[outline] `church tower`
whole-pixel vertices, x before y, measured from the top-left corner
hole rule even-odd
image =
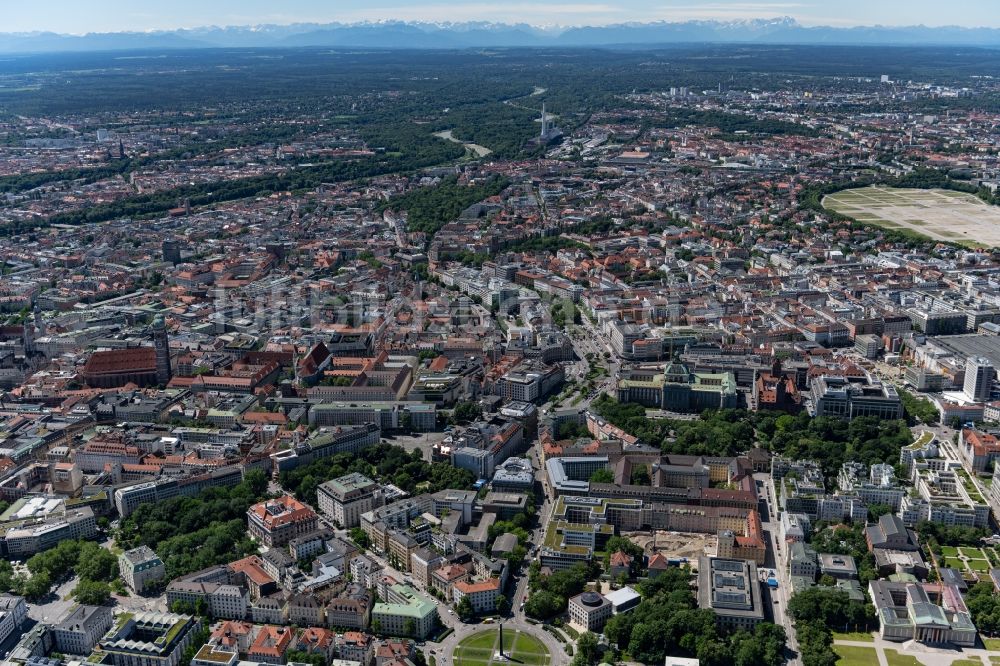
[[[172,376],[170,362],[170,354],[165,320],[162,315],[158,315],[154,318],[152,327],[153,331],[153,338],[156,356],[156,375],[158,384],[165,385],[169,382]]]

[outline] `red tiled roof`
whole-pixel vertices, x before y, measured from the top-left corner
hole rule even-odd
[[[262,655],[282,658],[289,647],[293,637],[293,631],[289,628],[266,625],[262,627],[249,651],[249,655]]]
[[[133,348],[96,352],[91,355],[83,369],[83,373],[90,375],[145,371],[156,372],[156,353],[153,347],[137,347]]]
[[[630,565],[632,561],[631,555],[630,557],[626,552],[620,550],[613,553],[610,558],[610,562],[611,566],[626,567]]]

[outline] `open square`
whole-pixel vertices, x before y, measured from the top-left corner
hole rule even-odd
[[[825,197],[823,201],[824,207],[862,222],[890,229],[905,230],[936,240],[975,246],[1000,247],[1000,207],[987,204],[971,194],[939,189],[902,189],[879,187],[868,187],[842,191]]]
[[[453,657],[455,666],[490,666],[494,664],[523,664],[529,666],[547,666],[550,662],[549,650],[538,639],[528,633],[513,629],[505,629],[503,639],[504,654],[509,659],[505,660],[499,657],[499,629],[493,629],[473,634],[464,639],[456,646]]]

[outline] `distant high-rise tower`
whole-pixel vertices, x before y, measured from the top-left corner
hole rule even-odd
[[[46,328],[42,313],[40,306],[36,303],[33,307],[33,314],[34,324],[37,334],[41,336],[46,335]]]
[[[41,314],[41,310],[37,303],[33,307],[33,320],[24,320],[23,329],[23,343],[26,356],[33,356],[37,351],[36,340],[46,334],[46,328]]]
[[[544,139],[548,135],[549,129],[548,125],[549,121],[547,116],[545,103],[543,101],[543,105],[541,113],[541,129],[540,136]]]
[[[990,398],[994,373],[994,368],[990,360],[982,357],[968,357],[967,362],[964,383],[964,394],[969,400],[977,402],[987,402]]]
[[[175,265],[181,262],[181,248],[180,243],[176,240],[169,239],[162,242],[162,257],[164,262],[168,262]]]
[[[165,320],[162,315],[157,315],[154,319],[152,324],[153,338],[156,355],[156,373],[157,383],[165,386],[170,380],[172,376],[170,362],[170,355],[168,338]]]

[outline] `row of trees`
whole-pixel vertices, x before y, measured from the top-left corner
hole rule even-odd
[[[546,577],[541,576],[539,563],[533,560],[529,572],[529,582],[532,592],[524,606],[524,613],[530,617],[541,620],[551,618],[566,611],[569,598],[583,592],[592,572],[587,564],[579,563],[568,569],[557,571]]]
[[[801,658],[804,666],[835,666],[839,658],[832,648],[833,641],[832,630],[865,631],[875,623],[875,615],[873,607],[869,604],[851,600],[846,592],[836,588],[819,586],[798,593],[789,600],[788,612],[795,622],[796,632]]]
[[[939,556],[942,554],[942,546],[958,546],[976,543],[982,538],[990,535],[991,531],[986,528],[980,528],[958,525],[948,525],[927,521],[921,521],[914,528],[920,539],[932,552]]]
[[[926,398],[915,396],[908,391],[900,388],[898,391],[908,422],[912,425],[918,421],[929,425],[936,424],[939,419],[939,412],[932,402]]]
[[[131,196],[117,201],[92,206],[86,209],[56,214],[46,219],[23,221],[3,227],[0,232],[8,234],[23,233],[31,228],[51,224],[77,224],[101,222],[121,218],[138,218],[160,214],[176,206],[178,201],[186,199],[195,207],[288,191],[312,189],[326,183],[339,182],[419,169],[456,159],[464,153],[462,146],[430,136],[421,128],[404,122],[389,122],[376,126],[365,127],[360,131],[368,143],[380,151],[374,156],[355,159],[339,159],[312,166],[290,170],[281,174],[272,174],[230,181],[181,186],[153,193]]]

